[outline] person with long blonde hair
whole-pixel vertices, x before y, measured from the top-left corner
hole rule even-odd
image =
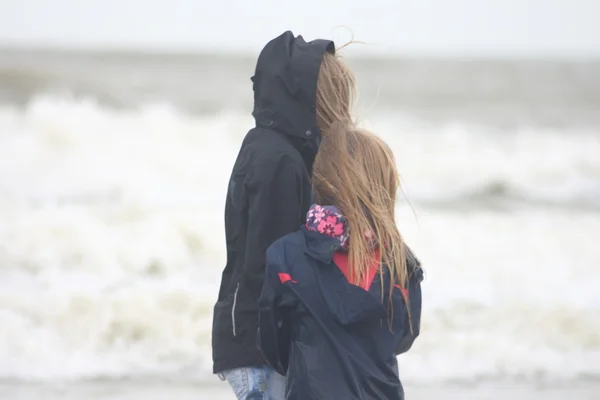
[[[214,308],[212,333],[213,371],[230,384],[238,399],[283,399],[283,377],[272,370],[257,347],[258,301],[262,289],[266,263],[266,249],[277,239],[299,228],[312,201],[311,182],[313,163],[321,141],[338,121],[351,119],[351,111],[354,94],[354,76],[337,52],[333,41],[319,39],[308,42],[288,31],[270,41],[260,53],[252,80],[255,126],[247,134],[243,141],[229,181],[225,207],[225,223],[227,262],[223,272],[218,298]]]
[[[286,376],[286,400],[320,400],[324,399],[369,400],[377,399],[404,400],[404,393],[399,377],[396,356],[408,350],[420,332],[422,271],[419,262],[404,242],[395,220],[396,198],[400,183],[393,153],[384,141],[372,133],[355,128],[352,124],[338,125],[323,140],[313,167],[313,185],[316,202],[308,211],[305,225],[298,231],[287,235],[275,242],[267,251],[267,271],[259,305],[259,347],[272,368]]]

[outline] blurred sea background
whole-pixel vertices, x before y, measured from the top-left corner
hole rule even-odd
[[[253,125],[251,77],[261,44],[291,26],[260,36],[260,44],[244,51],[129,49],[37,46],[12,39],[0,47],[0,397],[8,399],[112,399],[153,398],[149,389],[160,391],[156,398],[233,398],[211,373],[210,335],[212,311],[225,258],[223,220],[226,184],[242,138]],[[359,53],[359,43],[341,50],[356,73],[360,97],[356,112],[362,123],[386,139],[395,152],[407,199],[398,203],[399,227],[423,263],[426,273],[422,333],[410,352],[399,358],[401,376],[412,398],[550,398],[591,399],[600,396],[600,186],[600,57],[566,57],[547,55],[532,57]]]

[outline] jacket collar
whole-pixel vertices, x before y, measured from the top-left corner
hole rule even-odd
[[[301,227],[305,237],[305,253],[312,258],[325,263],[331,263],[335,252],[342,249],[339,239],[330,236],[324,235],[318,232],[309,230],[306,226]]]

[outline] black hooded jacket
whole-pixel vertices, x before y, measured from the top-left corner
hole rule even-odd
[[[300,228],[311,203],[311,180],[312,166],[320,141],[320,132],[316,124],[316,90],[319,71],[324,53],[336,51],[333,42],[324,40],[305,42],[301,36],[296,37],[288,31],[268,43],[260,54],[253,79],[255,127],[248,132],[242,144],[230,178],[226,200],[225,219],[227,263],[223,272],[218,299],[214,308],[212,339],[214,372],[219,373],[230,369],[266,365],[257,347],[258,304],[264,280],[266,250],[277,239]]]

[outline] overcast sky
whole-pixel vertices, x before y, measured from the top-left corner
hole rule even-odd
[[[600,57],[600,0],[337,0],[307,0],[301,1],[275,0],[0,0],[0,44],[26,44],[68,47],[135,47],[149,49],[210,49],[239,50],[255,53],[271,38],[288,29],[307,38],[326,37],[343,41],[349,37],[346,31],[334,29],[341,25],[351,28],[356,39],[369,42],[363,49],[380,53],[413,53],[441,55],[556,55],[583,57]]]

